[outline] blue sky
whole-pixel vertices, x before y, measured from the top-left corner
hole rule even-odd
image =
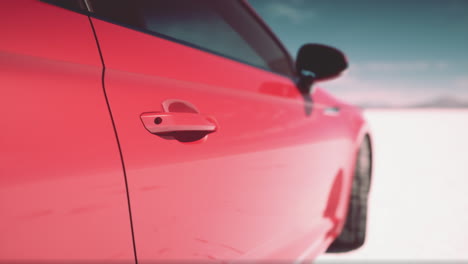
[[[348,57],[351,66],[348,72],[340,78],[320,85],[340,97],[357,104],[369,104],[402,106],[425,101],[444,96],[468,100],[468,0],[288,0],[248,0],[280,38],[294,58],[300,46],[305,43],[321,43],[334,46],[344,51]]]

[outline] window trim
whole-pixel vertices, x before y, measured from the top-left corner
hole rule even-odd
[[[286,57],[288,65],[290,68],[293,76],[276,72],[268,68],[257,65],[214,51],[208,49],[189,42],[178,39],[159,33],[127,24],[98,15],[85,9],[81,10],[72,9],[56,3],[51,0],[40,0],[40,1],[75,12],[119,26],[123,27],[173,42],[211,54],[215,55],[246,65],[280,76],[288,78],[296,85],[298,79],[294,65],[291,56],[277,36],[272,31],[249,4],[246,0],[238,0],[244,9],[260,26],[280,49]],[[92,8],[92,4],[88,7],[83,1],[87,0],[81,0],[86,8]]]
[[[261,17],[255,10],[248,2],[248,0],[239,0],[244,7],[254,19],[271,38],[284,54],[286,57],[293,76],[289,76],[294,82],[297,77],[297,75],[294,61],[290,54],[281,41],[274,33],[271,29]],[[280,75],[284,76],[285,75],[277,73]]]

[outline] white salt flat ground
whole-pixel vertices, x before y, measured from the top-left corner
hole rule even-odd
[[[358,251],[344,254],[328,254],[318,258],[315,263],[340,263],[348,261],[356,262],[367,261],[373,262],[388,261],[394,262],[407,260],[416,261],[426,260],[468,262],[468,110],[370,110],[365,113],[374,135],[375,165],[369,215],[367,243]]]

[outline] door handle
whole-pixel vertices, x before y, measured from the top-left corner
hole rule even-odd
[[[171,140],[175,139],[181,142],[203,142],[207,139],[207,135],[218,130],[218,124],[215,118],[209,115],[201,114],[194,105],[186,101],[175,99],[169,99],[162,102],[163,111],[159,112],[143,113],[140,117],[145,128],[151,133],[164,139]]]
[[[217,130],[217,122],[212,116],[197,113],[175,112],[160,112],[158,113],[145,113],[141,115],[141,119],[145,127],[150,133],[158,135],[166,135],[181,132],[194,132],[206,134],[212,133]]]

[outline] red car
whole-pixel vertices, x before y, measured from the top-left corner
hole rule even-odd
[[[365,237],[367,200],[371,174],[371,146],[368,128],[360,110],[335,98],[323,90],[315,87],[314,83],[337,76],[348,66],[341,51],[324,45],[308,44],[301,48],[294,64],[283,46],[245,1],[189,0],[16,0],[2,2],[0,13],[0,109],[2,124],[0,135],[0,262],[27,261],[154,263],[171,261],[236,263],[272,261],[302,263],[326,251],[343,252],[362,246]]]

